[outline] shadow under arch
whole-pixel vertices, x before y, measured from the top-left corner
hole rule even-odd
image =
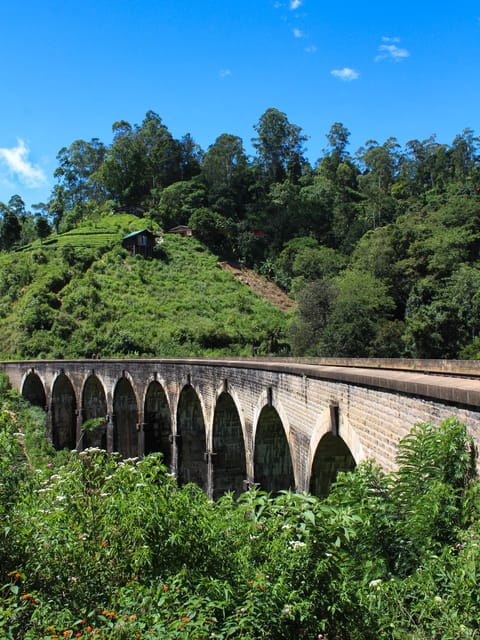
[[[62,372],[55,380],[53,385],[52,394],[51,419],[52,423],[52,442],[54,447],[59,450],[66,448],[71,450],[76,447],[76,425],[77,421],[76,414],[77,409],[76,398],[74,388],[69,378]]]
[[[22,386],[21,395],[33,405],[46,409],[46,404],[47,404],[45,388],[43,383],[39,376],[31,370],[25,378]]]
[[[318,444],[313,461],[310,479],[309,492],[315,496],[323,497],[327,495],[331,485],[336,479],[339,472],[344,472],[353,471],[356,466],[355,460],[349,448],[342,438],[336,435],[332,432],[327,432],[321,439]]]
[[[213,449],[214,453],[213,462],[213,498],[217,499],[227,491],[233,491],[237,496],[245,490],[244,484],[246,477],[246,458],[244,438],[240,416],[232,396],[227,392],[222,392],[218,398],[216,403],[213,422]]]
[[[114,437],[114,448],[125,458],[138,456],[138,434],[137,430],[138,410],[136,397],[132,385],[127,377],[123,377],[118,380],[114,390],[113,401]]]
[[[85,381],[82,392],[82,418],[83,422],[97,418],[104,418],[106,421],[107,407],[107,402],[105,390],[100,380],[95,374],[91,374]],[[92,431],[82,432],[82,444],[83,448],[92,447],[107,448],[107,439],[106,422]]]
[[[179,397],[177,408],[177,453],[178,457],[177,468],[178,484],[186,484],[192,482],[197,484],[207,492],[208,486],[208,469],[205,457],[206,447],[206,429],[200,400],[192,385],[186,385],[182,390]]]
[[[293,467],[290,449],[283,425],[279,415],[275,408],[271,406],[266,406],[261,410],[258,420],[255,437],[254,456],[254,481],[259,484],[262,490],[275,492],[295,488],[295,483]]]
[[[144,403],[144,453],[161,452],[163,455],[163,462],[169,469],[171,466],[171,437],[172,433],[171,420],[171,413],[166,394],[161,384],[158,381],[154,380],[149,383],[145,396]]]

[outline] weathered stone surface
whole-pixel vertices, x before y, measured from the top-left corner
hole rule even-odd
[[[29,399],[47,408],[52,441],[59,447],[73,447],[81,430],[82,421],[105,414],[106,427],[97,438],[99,444],[118,450],[126,457],[156,450],[162,451],[165,461],[181,482],[195,481],[216,497],[228,489],[238,492],[244,487],[259,481],[268,489],[277,490],[292,485],[298,490],[322,492],[339,469],[346,469],[367,458],[373,458],[388,471],[394,469],[397,444],[416,422],[430,421],[436,424],[448,417],[455,416],[465,423],[478,446],[480,442],[480,370],[474,364],[422,361],[255,360],[161,359],[138,360],[38,361],[0,363],[13,385]]]

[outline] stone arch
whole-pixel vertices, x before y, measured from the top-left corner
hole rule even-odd
[[[204,489],[208,490],[208,470],[206,458],[206,435],[205,422],[199,396],[191,384],[187,384],[182,390],[179,396],[177,408],[177,453],[178,457],[177,470],[179,484],[194,482]]]
[[[262,409],[258,418],[255,434],[254,459],[254,481],[260,485],[261,489],[274,492],[295,487],[295,480],[291,453],[285,429],[279,414],[271,404],[267,404]]]
[[[46,393],[44,385],[39,375],[32,370],[25,377],[22,384],[21,395],[32,404],[45,409],[47,404]]]
[[[136,396],[132,385],[128,377],[122,376],[116,383],[113,396],[114,447],[122,456],[126,458],[138,456],[138,433],[137,429],[138,413],[138,408]]]
[[[330,487],[335,481],[339,472],[354,471],[356,464],[353,456],[347,445],[341,437],[329,431],[323,436],[318,445],[313,461],[311,469],[309,488],[309,492],[315,495],[322,497],[327,495]]]
[[[254,440],[256,436],[255,430],[258,426],[260,414],[266,406],[274,407],[279,417],[285,435],[288,441],[290,438],[290,423],[279,399],[274,397],[272,388],[268,388],[263,391],[260,396],[254,410]]]
[[[230,392],[223,390],[217,398],[214,412],[212,436],[213,440],[213,498],[217,499],[227,491],[232,491],[237,495],[245,490],[246,471],[246,457],[244,431],[240,415],[235,401]]]
[[[163,461],[167,467],[171,467],[172,422],[171,417],[171,411],[167,396],[163,387],[156,379],[150,381],[145,393],[144,402],[144,423],[143,427],[144,439],[144,453],[161,452],[163,455]]]
[[[334,402],[322,411],[317,422],[310,445],[308,464],[309,473],[308,480],[308,489],[313,495],[323,496],[327,495],[330,486],[335,480],[339,471],[351,471],[355,468],[358,461],[364,458],[361,442],[346,418],[341,411],[341,406]]]
[[[52,442],[55,448],[60,450],[65,448],[70,449],[74,449],[76,445],[77,405],[75,391],[72,382],[62,371],[54,380],[52,388],[51,413],[52,433]]]
[[[88,376],[83,385],[82,394],[82,421],[84,422],[91,419],[102,418],[106,420],[107,410],[107,397],[104,386],[98,377],[93,373]],[[103,449],[107,449],[107,432],[106,422],[101,426],[94,429],[96,430],[84,432],[82,436],[82,443],[84,448],[89,447],[98,447]]]

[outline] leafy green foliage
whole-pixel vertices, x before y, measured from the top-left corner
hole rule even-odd
[[[19,253],[14,263],[6,255],[0,256],[0,328],[0,352],[3,357],[87,357],[94,353],[104,356],[138,355],[143,356],[196,355],[269,353],[278,348],[286,323],[282,313],[259,298],[218,267],[216,258],[195,239],[166,236],[152,260],[129,256],[120,244],[122,235],[141,223],[135,216],[117,215],[102,219],[102,226],[85,225],[53,237],[51,243],[43,243],[42,248]],[[216,221],[221,216],[212,213]]]
[[[299,637],[362,640],[474,638],[479,634],[477,569],[480,534],[479,482],[473,474],[472,442],[463,425],[451,418],[438,427],[419,423],[399,446],[398,472],[387,474],[370,462],[363,463],[352,473],[342,473],[326,499],[284,491],[275,496],[254,489],[235,498],[228,493],[214,503],[195,485],[178,486],[163,465],[159,454],[125,461],[97,448],[79,453],[54,452],[45,442],[45,414],[30,409],[0,376],[0,538],[0,634],[8,640],[66,637],[119,639],[196,638],[295,640]]]
[[[77,140],[59,151],[54,187],[49,202],[31,206],[37,213],[28,212],[21,197],[14,194],[7,204],[0,203],[0,251],[13,255],[25,249],[60,246],[62,242],[105,250],[116,241],[111,218],[122,219],[126,210],[138,217],[138,227],[169,229],[189,223],[200,240],[216,255],[259,269],[298,301],[298,310],[291,329],[293,355],[305,353],[304,342],[295,338],[303,332],[314,338],[309,353],[348,356],[436,358],[478,358],[477,274],[480,248],[480,138],[467,128],[448,145],[431,138],[408,141],[403,148],[393,136],[382,142],[370,140],[352,157],[348,148],[350,133],[342,123],[334,122],[326,136],[328,145],[314,166],[304,158],[307,136],[278,109],[268,108],[254,126],[254,157],[247,157],[241,137],[223,132],[204,153],[189,134],[176,140],[157,114],[149,110],[140,125],[121,120],[113,124],[113,142],[107,146],[95,137],[91,141]],[[33,333],[27,337],[29,354],[39,353],[39,345],[45,342],[49,353],[61,354],[65,347],[48,345],[48,333],[56,323],[49,310],[42,306],[38,323],[30,322]],[[351,311],[357,303],[357,294],[346,286],[353,273],[365,273],[366,289],[372,276],[380,292],[370,307],[362,302],[359,317],[352,322]],[[322,288],[337,291],[337,299],[325,309],[331,314],[320,328],[304,305],[309,293]],[[115,352],[143,352],[135,337],[121,330]],[[201,342],[189,329],[180,342],[191,342],[196,353]],[[219,338],[206,341],[224,349],[229,342],[222,327]],[[63,333],[71,330],[75,322],[64,317],[60,321]],[[0,317],[7,313],[9,302],[0,301]],[[6,328],[7,339],[15,338],[16,328]],[[82,238],[88,224],[92,235]],[[27,348],[20,338],[19,350]],[[169,354],[178,348],[170,343]],[[53,227],[60,235],[49,233]]]

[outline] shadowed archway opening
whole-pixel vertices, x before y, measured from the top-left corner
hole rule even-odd
[[[200,401],[193,387],[189,385],[182,390],[180,395],[177,412],[178,472],[178,484],[185,484],[191,482],[198,484],[202,489],[207,490],[207,463],[205,458],[206,444],[205,426]]]
[[[227,491],[232,491],[237,495],[245,490],[244,483],[246,476],[246,461],[244,441],[240,418],[235,404],[229,393],[223,392],[218,399],[215,410],[213,426],[213,449],[214,453],[213,462],[213,498],[217,499]]]
[[[95,375],[91,375],[86,381],[82,393],[82,418],[84,423],[89,420],[99,418],[106,418],[107,410],[107,403],[104,389],[99,379]],[[106,431],[106,422],[101,426],[97,427],[93,430],[83,432],[82,441],[83,448],[92,447],[107,448]]]
[[[114,449],[118,451],[123,458],[138,457],[138,441],[137,422],[138,412],[136,398],[131,384],[128,379],[123,377],[118,382],[115,388],[113,400],[114,428]]]
[[[272,407],[266,406],[261,410],[256,432],[254,458],[254,481],[259,484],[262,490],[276,492],[280,490],[293,489],[295,485],[292,462],[288,443],[281,420],[276,410]]]
[[[336,480],[338,472],[346,472],[355,470],[356,464],[350,450],[341,437],[337,436],[332,433],[328,433],[323,436],[318,445],[312,465],[312,470],[309,490],[311,494],[321,497],[327,496],[331,485]]]
[[[25,379],[22,389],[22,396],[31,403],[44,409],[46,409],[46,393],[42,382],[39,376],[35,372],[30,372]]]
[[[72,383],[66,375],[63,373],[56,378],[53,388],[52,395],[52,410],[51,414],[52,422],[52,441],[55,448],[59,450],[66,448],[69,449],[74,449],[76,445],[76,402],[74,390]]]
[[[160,383],[156,381],[152,381],[148,387],[145,399],[144,414],[144,453],[161,452],[163,455],[163,461],[166,466],[170,468],[171,464],[171,418],[170,409],[165,392]]]

